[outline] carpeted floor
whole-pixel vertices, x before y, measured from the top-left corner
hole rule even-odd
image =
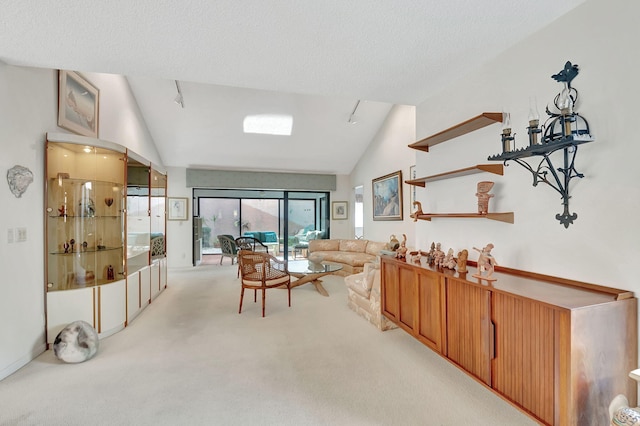
[[[81,364],[62,364],[50,350],[0,383],[0,425],[458,425],[531,425],[535,423],[401,330],[381,332],[347,308],[346,291],[342,277],[328,276],[322,280],[331,297],[323,297],[309,284],[292,290],[292,308],[286,306],[286,291],[275,289],[268,292],[266,318],[260,317],[260,304],[246,296],[242,314],[238,315],[239,290],[235,265],[218,265],[218,261],[195,268],[169,271],[169,287],[126,329],[101,341],[100,350],[94,359]]]

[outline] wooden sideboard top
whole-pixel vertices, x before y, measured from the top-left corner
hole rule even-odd
[[[628,291],[565,279],[506,268],[497,268],[493,275],[496,280],[490,282],[473,276],[477,271],[476,266],[470,263],[467,274],[460,274],[456,271],[393,258],[389,256],[381,256],[382,262],[394,262],[437,273],[443,276],[457,279],[495,291],[502,292],[542,302],[554,306],[567,309],[574,309],[611,302],[617,300],[634,297],[633,293]]]

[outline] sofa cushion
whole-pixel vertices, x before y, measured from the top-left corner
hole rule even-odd
[[[314,251],[314,252],[322,255],[325,261],[341,263],[341,264],[346,265],[357,267],[363,267],[365,263],[374,261],[375,257],[372,256],[365,253],[345,252],[341,251]]]
[[[318,239],[309,241],[309,251],[313,252],[318,251],[338,251],[340,246],[340,240],[328,239]]]
[[[342,251],[348,252],[365,253],[366,248],[368,240],[339,240],[339,250]]]
[[[277,243],[278,241],[277,235],[276,232],[268,231],[270,232],[264,232],[263,235],[264,240],[261,242],[270,243]]]
[[[345,278],[345,283],[348,288],[363,297],[368,299],[370,296],[375,276],[377,270],[372,263],[366,263],[364,267],[364,271],[360,273],[349,276]]]
[[[382,242],[369,241],[367,244],[366,249],[366,253],[371,255],[376,256],[379,254],[380,250],[384,249],[386,245],[386,243]]]

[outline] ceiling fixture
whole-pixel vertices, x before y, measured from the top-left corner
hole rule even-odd
[[[293,117],[291,115],[279,114],[259,114],[257,115],[246,115],[243,121],[243,129],[244,133],[248,133],[274,135],[279,135],[290,136],[292,132]]]
[[[177,95],[176,96],[174,99],[174,103],[181,106],[183,109],[184,107],[184,102],[183,97],[180,86],[178,80],[175,80],[176,87],[177,91]]]
[[[360,100],[358,100],[355,105],[351,114],[349,117],[348,122],[350,124],[357,124],[358,120],[358,119],[355,115],[357,109],[360,103]]]

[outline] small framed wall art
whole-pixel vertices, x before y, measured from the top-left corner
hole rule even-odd
[[[402,180],[402,170],[398,171],[372,180],[373,208],[373,220],[403,220]]]
[[[332,220],[343,220],[348,219],[348,201],[336,201],[332,203]]]
[[[178,197],[180,198],[168,198],[168,215],[167,219],[172,220],[183,221],[188,219],[188,198]]]
[[[61,127],[81,135],[98,138],[99,120],[99,90],[77,73],[72,71],[59,70],[58,99],[58,125]]]

